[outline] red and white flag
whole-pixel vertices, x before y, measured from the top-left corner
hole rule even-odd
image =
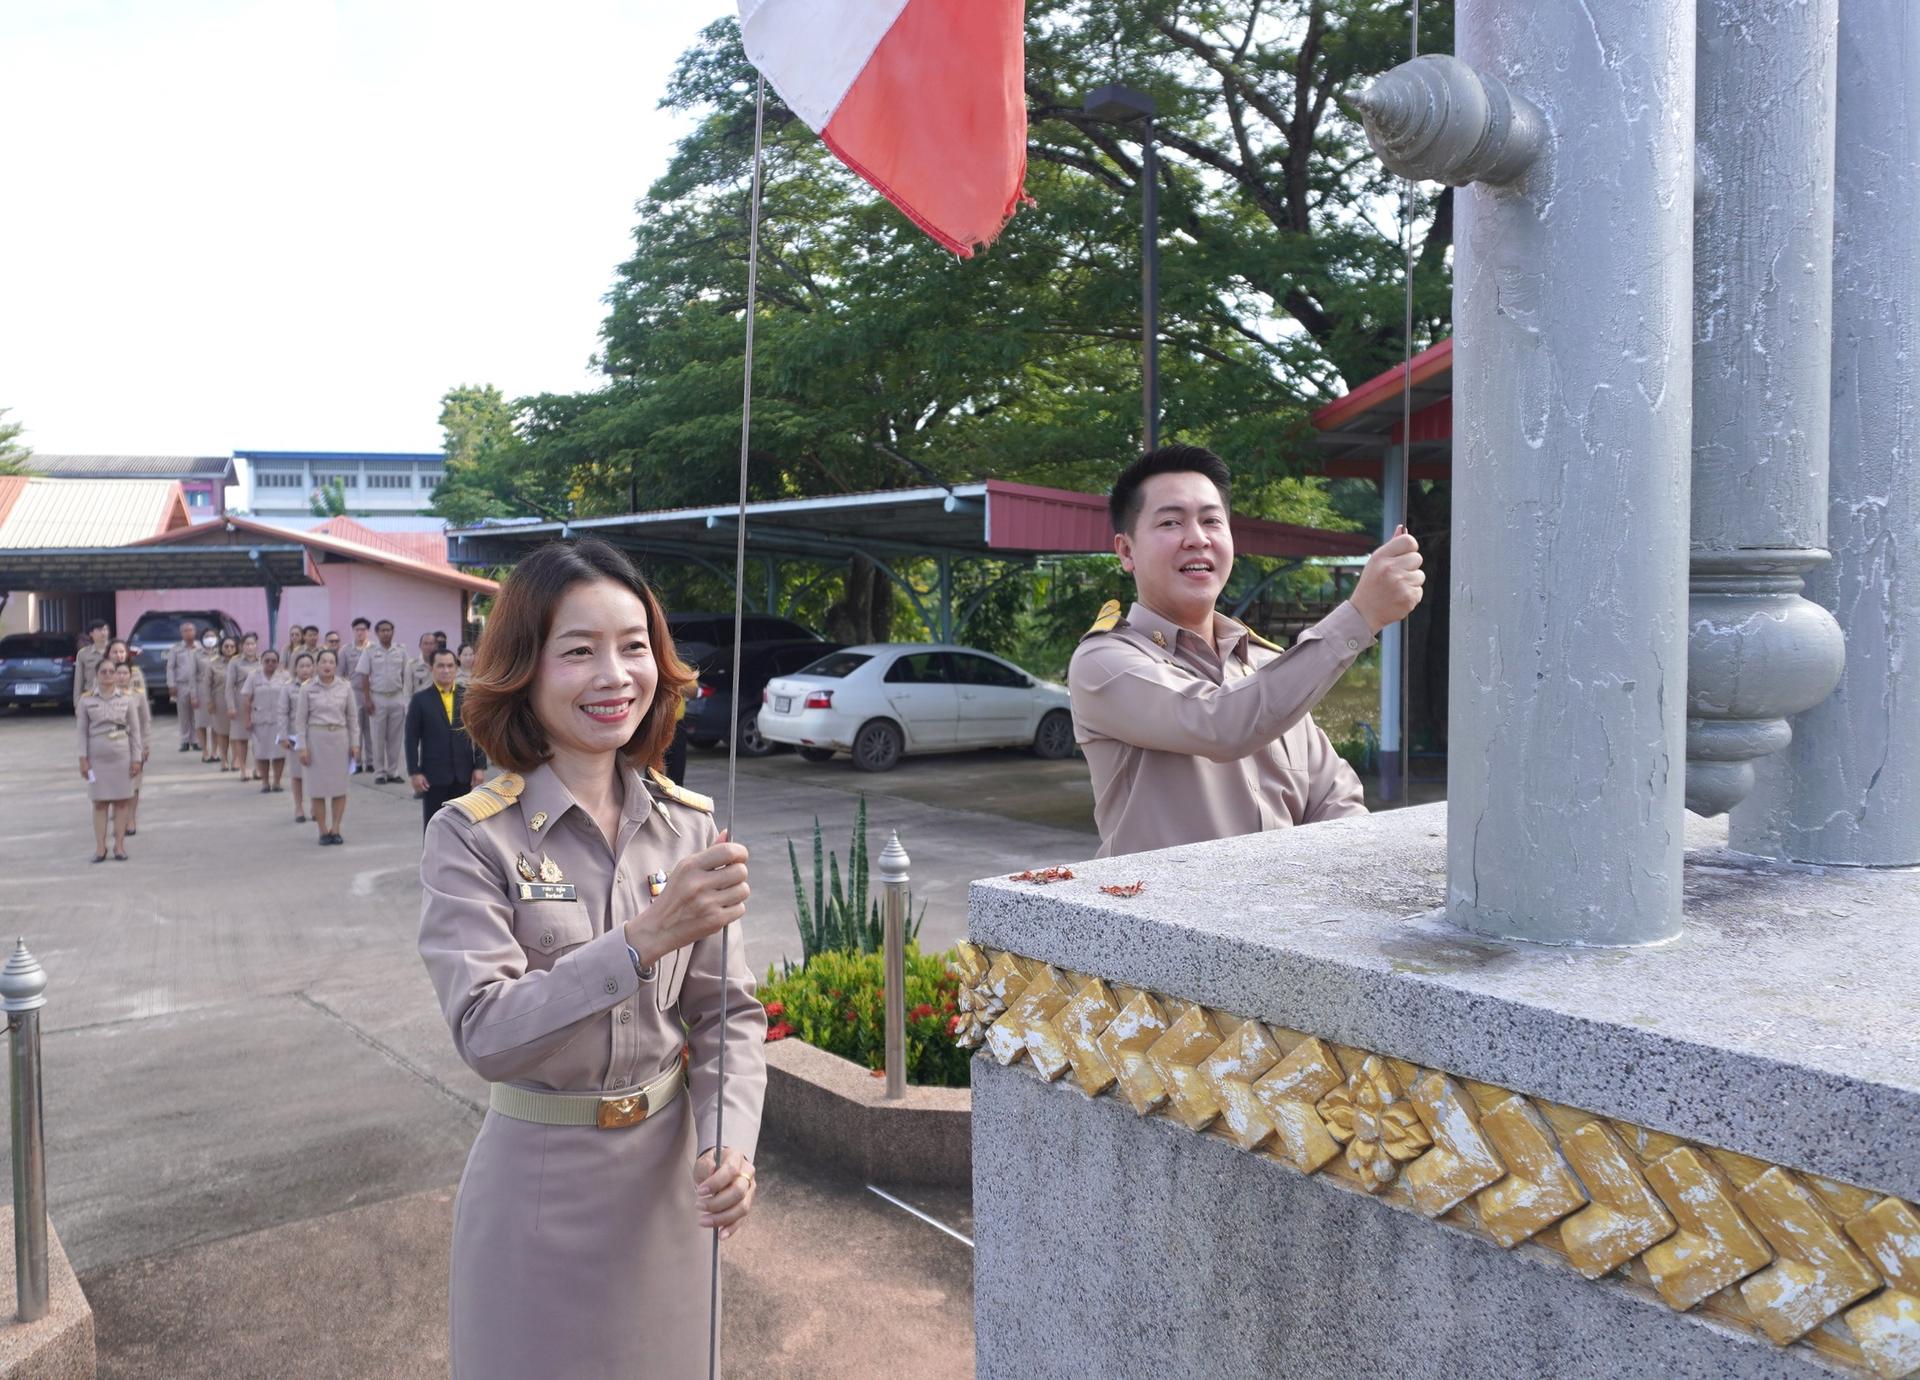
[[[1024,0],[739,0],[745,53],[792,110],[822,137],[832,152],[946,248],[963,257],[995,237],[1022,199],[1026,157],[1023,21]]]

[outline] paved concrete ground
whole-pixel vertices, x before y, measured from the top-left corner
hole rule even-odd
[[[418,910],[419,810],[403,787],[355,783],[340,848],[318,848],[312,826],[291,823],[291,794],[269,795],[172,750],[172,719],[162,716],[132,862],[92,865],[88,813],[65,714],[0,714],[0,936],[23,935],[51,976],[44,1039],[50,1207],[99,1314],[102,1375],[375,1376],[441,1373],[446,1202],[479,1121],[485,1086],[456,1057],[413,946]],[[855,1185],[832,1184],[773,1157],[763,1178],[770,1190],[753,1229],[729,1245],[729,1337],[739,1374],[764,1357],[782,1375],[965,1374],[971,1367],[968,1249]],[[964,928],[965,882],[978,874],[1091,854],[1091,835],[912,798],[925,763],[899,775],[898,793],[869,791],[875,850],[896,826],[912,851],[931,944]],[[842,857],[861,781],[792,773],[789,758],[743,771],[738,834],[759,852],[751,957],[759,968],[797,947],[782,841],[792,830],[805,851],[816,811]],[[724,758],[699,755],[689,775],[697,790],[724,788]],[[966,1234],[964,1203],[923,1201],[921,1205]],[[1008,757],[1001,769],[1079,767]]]

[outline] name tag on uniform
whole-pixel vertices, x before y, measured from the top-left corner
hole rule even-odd
[[[577,899],[575,885],[570,883],[546,883],[522,881],[518,883],[518,897],[524,901],[572,901]]]

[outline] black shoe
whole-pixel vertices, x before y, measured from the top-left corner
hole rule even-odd
[[[129,828],[125,832],[127,837],[131,838],[137,836],[137,829]]]
[[[336,832],[332,836],[332,842],[336,845],[344,845],[344,836]]]
[[[128,861],[128,855],[123,852],[116,851],[113,855],[114,861]]]
[[[271,793],[273,788],[269,785],[263,785],[261,788],[260,793]]]
[[[103,851],[91,859],[92,864],[104,863],[107,859],[107,853]]]
[[[327,846],[331,844],[332,840],[331,835],[323,833],[319,835],[318,840],[319,846]]]
[[[303,814],[297,814],[294,818],[294,823],[301,824],[308,822],[307,817]]]
[[[181,743],[177,751],[186,752],[194,750],[195,745],[190,743]]]

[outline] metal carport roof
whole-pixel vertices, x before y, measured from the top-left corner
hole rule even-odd
[[[308,572],[305,547],[295,544],[262,543],[248,546],[208,547],[196,546],[174,547],[30,548],[0,549],[0,590],[28,590],[52,593],[86,592],[107,589],[146,589],[312,585],[318,583]]]

